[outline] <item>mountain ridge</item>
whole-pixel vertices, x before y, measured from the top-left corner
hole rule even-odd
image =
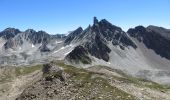
[[[0,56],[0,64],[3,65],[17,65],[17,66],[26,64],[27,65],[38,63],[44,63],[49,62],[55,60],[63,60],[69,64],[77,64],[81,66],[81,67],[85,66],[96,65],[103,65],[123,70],[124,71],[135,76],[140,76],[157,82],[170,83],[164,79],[169,78],[170,74],[166,72],[170,70],[169,66],[170,62],[169,60],[170,56],[169,50],[170,52],[169,40],[167,39],[169,35],[168,31],[170,30],[154,26],[142,27],[144,26],[138,26],[133,29],[130,29],[126,32],[121,29],[121,28],[114,25],[105,19],[99,21],[95,16],[92,25],[90,25],[84,30],[80,27],[73,31],[67,36],[62,34],[60,35],[51,35],[43,31],[39,31],[37,32],[31,29],[22,32],[20,31],[9,31],[10,28],[6,30],[13,35],[9,35],[10,38],[3,38],[4,32],[2,36],[0,46],[0,51],[1,49]],[[152,73],[151,76],[147,74]],[[14,28],[10,30],[15,30]]]

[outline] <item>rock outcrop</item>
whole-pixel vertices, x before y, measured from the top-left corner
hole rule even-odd
[[[131,37],[135,38],[140,42],[144,43],[148,49],[153,49],[151,50],[156,51],[154,52],[162,57],[166,57],[165,58],[170,60],[170,40],[169,35],[170,37],[170,31],[169,31],[166,29],[158,27],[152,26],[150,26],[146,28],[142,26],[138,26],[133,29],[129,29],[128,32]]]

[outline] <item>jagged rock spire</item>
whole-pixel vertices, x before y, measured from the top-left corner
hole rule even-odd
[[[97,17],[94,17],[94,25],[97,25],[98,24],[98,20]]]

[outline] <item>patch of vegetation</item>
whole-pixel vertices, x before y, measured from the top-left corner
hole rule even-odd
[[[16,67],[15,72],[16,76],[25,75],[33,72],[37,70],[41,70],[42,69],[42,65],[37,65],[33,66],[29,66],[31,67],[26,66],[22,67]]]
[[[103,100],[111,100],[109,99],[116,100],[134,100],[134,97],[131,95],[123,91],[118,89],[118,88],[111,86],[108,82],[108,81],[101,77],[99,77],[103,75],[102,73],[92,72],[81,68],[77,68],[73,66],[69,65],[66,65],[62,62],[54,63],[56,64],[63,67],[64,68],[64,72],[68,73],[70,75],[70,79],[76,82],[75,87],[76,89],[77,87],[80,93],[79,95],[83,98],[79,98],[82,99],[84,98],[82,97],[89,97],[89,99],[94,100],[102,99]],[[98,77],[95,77],[96,76]]]
[[[105,76],[105,74],[94,72],[81,68],[77,68],[73,66],[64,64],[64,63],[65,62],[61,61],[56,63],[55,64],[64,68],[64,71],[70,75],[72,80],[77,82],[81,81],[81,83],[77,83],[75,87],[76,87],[79,89],[83,88],[81,94],[82,96],[86,97],[92,93],[90,92],[94,92],[92,91],[97,88],[99,92],[93,96],[92,97],[91,99],[95,99],[98,100],[101,95],[107,95],[109,94],[112,98],[112,100],[133,100],[134,98],[133,96],[115,87],[110,85],[106,79],[99,76]],[[107,70],[119,73],[122,77],[112,75],[113,80],[117,80],[126,83],[130,83],[135,84],[140,87],[146,87],[157,90],[163,92],[164,92],[169,89],[169,87],[162,85],[159,84],[145,79],[138,78],[131,76],[128,75],[122,72],[123,71],[116,70],[106,67]],[[108,97],[109,98],[102,97],[103,98],[106,100],[110,98]],[[98,77],[93,77],[96,76]],[[99,67],[101,67],[100,65]],[[116,97],[118,98],[115,98]]]
[[[82,46],[76,46],[78,47],[74,47],[76,48],[66,56],[66,59],[72,62],[78,63],[89,64],[92,62],[88,55],[88,51]]]
[[[163,92],[164,91],[168,90],[169,88],[170,90],[170,87],[163,85],[159,84],[155,82],[140,78],[137,78],[126,74],[120,70],[109,68],[111,67],[103,66],[98,66],[96,67],[104,68],[110,71],[112,71],[118,73],[122,76],[124,77],[112,76],[114,80],[115,79],[119,81],[121,81],[125,83],[131,83],[135,84],[139,86],[146,87],[153,89],[155,89]]]
[[[132,77],[130,77],[128,75],[127,79],[134,83],[138,84],[139,85],[153,89],[155,89],[161,91],[166,91],[167,89],[167,87],[163,85],[159,84],[155,82],[144,79]]]
[[[80,72],[76,73],[78,75],[73,76],[72,80],[76,81],[80,81],[82,82],[77,85],[76,84],[77,88],[83,88],[81,94],[82,96],[87,97],[92,94],[95,94],[91,96],[91,99],[97,100],[99,99],[108,100],[106,99],[119,100],[133,100],[134,98],[133,96],[123,91],[118,89],[118,88],[111,86],[108,82],[108,81],[101,77],[98,77],[92,78],[93,75],[99,75],[96,73],[90,72],[78,73]]]
[[[131,83],[135,84],[139,86],[146,87],[153,89],[155,89],[161,91],[165,91],[169,89],[169,87],[164,85],[159,84],[155,82],[140,78],[138,78],[126,75],[127,76],[121,77],[113,76],[113,78],[115,78],[117,80],[127,83]]]

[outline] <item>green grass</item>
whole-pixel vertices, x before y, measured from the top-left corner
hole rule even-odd
[[[166,91],[170,88],[168,86],[162,85],[155,82],[144,79],[134,77],[126,75],[127,76],[121,77],[113,76],[114,79],[127,83],[132,83],[142,87],[147,87],[151,89],[155,89],[161,91]]]
[[[139,86],[146,87],[153,89],[154,89],[164,92],[162,91],[166,91],[170,89],[170,87],[165,85],[162,85],[152,81],[140,78],[135,77],[128,75],[121,71],[120,70],[112,69],[106,66],[98,66],[102,68],[103,68],[103,67],[107,69],[108,70],[116,72],[123,76],[124,77],[121,77],[113,76],[114,79],[127,83],[131,83],[135,84]]]
[[[81,96],[86,97],[87,97],[93,93],[95,92],[93,90],[97,88],[98,90],[97,94],[91,96],[93,97],[89,98],[93,100],[97,100],[101,98],[98,98],[105,95],[105,97],[102,97],[102,100],[110,100],[111,97],[112,99],[113,100],[134,100],[134,97],[131,95],[115,87],[110,85],[108,82],[108,81],[101,77],[99,77],[105,74],[103,74],[89,71],[82,68],[77,68],[73,66],[64,64],[62,61],[60,62],[55,63],[55,64],[63,68],[64,68],[64,72],[68,73],[70,75],[70,79],[75,82],[76,82],[75,87],[76,88],[78,88]],[[107,97],[107,95],[110,95],[110,97]],[[98,77],[93,77],[93,76],[97,76]]]
[[[137,78],[129,76],[128,75],[127,79],[132,82],[142,86],[145,87],[152,88],[150,89],[155,89],[161,91],[166,91],[167,89],[168,88],[164,85],[159,84],[155,82],[150,81],[145,79]]]
[[[102,79],[104,78],[98,77],[92,78],[93,75],[98,75],[98,74],[97,73],[89,72],[74,72],[73,71],[74,75],[72,79],[72,80],[76,81],[80,81],[81,79],[81,84],[77,85],[75,85],[79,88],[83,88],[82,94],[80,95],[87,96],[91,94],[92,91],[93,93],[93,89],[97,88],[98,89],[98,93],[95,95],[94,95],[92,99],[97,99],[95,100],[99,99],[100,95],[109,95],[109,93],[111,97],[109,97],[113,99],[111,100],[132,100],[134,99],[133,96],[132,96],[129,94],[123,91],[118,89],[118,88],[112,86],[106,81],[108,80]],[[110,98],[108,97],[101,97],[106,100]],[[115,97],[120,97],[116,99]],[[99,75],[99,77],[100,75],[99,73]]]
[[[15,72],[16,77],[17,76],[24,75],[31,73],[37,70],[41,70],[42,69],[42,65],[34,65],[36,66],[27,67],[29,66],[21,67],[16,67]]]

